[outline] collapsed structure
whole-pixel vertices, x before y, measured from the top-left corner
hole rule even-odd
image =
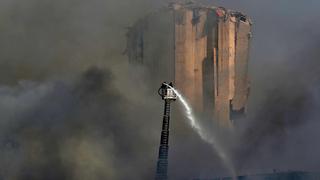
[[[143,65],[147,68],[152,81],[149,82],[152,87],[157,87],[160,82],[167,81],[173,81],[178,89],[182,92],[197,111],[208,115],[218,121],[221,126],[226,127],[232,126],[232,121],[239,115],[243,115],[246,111],[249,90],[248,71],[248,58],[251,33],[251,23],[248,17],[239,12],[232,11],[219,7],[209,7],[192,4],[179,4],[175,3],[166,8],[160,10],[145,17],[134,24],[127,34],[127,52],[130,63]]]

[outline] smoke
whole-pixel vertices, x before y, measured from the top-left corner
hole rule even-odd
[[[48,81],[44,83],[38,83],[25,81],[14,87],[0,87],[2,101],[0,106],[2,119],[1,124],[1,155],[0,174],[5,179],[126,179],[128,174],[134,179],[149,179],[153,174],[153,170],[143,171],[141,167],[152,167],[154,159],[154,148],[153,141],[157,136],[151,131],[157,124],[152,124],[151,109],[146,108],[145,105],[132,103],[117,92],[112,83],[113,78],[109,71],[105,69],[92,68],[83,74],[80,78],[70,82],[60,81]],[[148,125],[149,129],[140,128],[141,124]],[[149,117],[150,122],[144,122]]]
[[[148,93],[157,91],[145,85],[143,68],[139,67],[135,74],[131,74],[125,56],[121,54],[125,49],[125,34],[128,27],[141,17],[162,5],[159,1],[137,0],[126,1],[106,0],[81,1],[71,0],[66,1],[32,0],[1,0],[0,5],[0,148],[1,153],[0,172],[0,179],[150,179],[154,176],[162,109],[161,102],[156,95]],[[234,161],[238,171],[246,173],[277,168],[281,170],[295,169],[313,171],[318,170],[320,159],[319,152],[320,146],[316,139],[320,125],[318,119],[320,78],[319,53],[319,2],[314,0],[302,1],[256,1],[244,0],[238,1],[225,0],[221,1],[200,1],[205,4],[220,5],[247,13],[253,20],[254,26],[250,65],[251,75],[251,92],[248,117],[240,122],[236,122],[239,126],[238,137],[234,140],[228,136],[220,135],[217,139],[234,153]],[[223,170],[223,164],[209,145],[205,144],[181,119],[178,114],[174,114],[172,123],[169,171],[173,180],[201,176],[219,176]]]
[[[320,55],[318,50],[319,44],[319,20],[320,16],[317,8],[320,3],[313,0],[303,1],[256,1],[246,0],[234,1],[230,0],[212,1],[204,0],[200,3],[209,5],[222,6],[248,14],[253,19],[253,36],[251,46],[250,68],[251,88],[249,106],[249,111],[246,118],[237,120],[235,132],[231,133],[229,137],[224,134],[216,136],[228,151],[231,151],[233,161],[239,174],[251,174],[273,172],[273,170],[284,171],[292,170],[319,171],[320,157],[318,153],[320,146],[315,137],[319,136],[318,128],[320,124],[318,120],[319,114],[319,87],[320,81],[319,74],[320,68],[319,59]],[[213,172],[217,167],[212,164],[219,164],[220,162],[205,163],[205,159],[201,157],[201,151],[196,151],[203,162],[199,176],[210,177],[219,175],[219,171]],[[213,161],[209,154],[207,158]],[[212,167],[211,172],[207,167]]]
[[[158,101],[154,101],[154,96],[146,93],[146,87],[141,86],[137,89],[136,84],[142,84],[143,80],[136,77],[143,77],[143,70],[139,70],[133,80],[128,73],[128,66],[126,57],[122,54],[125,48],[125,34],[129,26],[140,17],[153,10],[153,6],[150,2],[141,0],[128,1],[100,0],[89,1],[61,0],[54,1],[44,0],[23,1],[19,0],[0,1],[0,125],[0,152],[1,156],[0,169],[0,179],[129,179],[149,179],[153,177],[156,151],[159,136],[158,131],[160,122],[153,114],[161,114],[161,108],[158,112]]]
[[[36,0],[27,1],[15,0],[11,1],[5,0],[1,1],[0,24],[0,32],[1,40],[0,44],[1,62],[0,67],[1,77],[0,82],[7,84],[16,84],[18,80],[25,79],[44,80],[48,78],[65,78],[84,71],[91,66],[113,67],[124,63],[126,58],[122,54],[125,48],[125,34],[128,28],[136,19],[153,10],[150,2],[142,0],[126,1],[119,2],[114,0],[77,1],[73,0],[64,1]]]
[[[184,113],[187,118],[189,122],[188,124],[191,126],[194,131],[198,134],[202,141],[203,141],[209,144],[223,162],[226,167],[230,172],[233,178],[235,178],[236,177],[236,173],[232,163],[231,162],[228,155],[227,156],[226,152],[216,139],[216,138],[213,133],[209,133],[205,131],[207,130],[201,126],[201,123],[195,116],[192,108],[187,101],[183,95],[177,90],[168,84],[164,84],[167,86],[174,91],[174,92],[177,96],[180,103],[183,107],[184,109]]]
[[[318,20],[320,16],[316,7],[319,6],[319,2],[311,0],[305,1],[252,1],[248,0],[236,1],[223,0],[215,2],[218,4],[241,11],[251,16],[254,22],[250,64],[251,78],[251,90],[248,117],[237,124],[241,127],[239,131],[241,137],[237,139],[235,160],[240,173],[272,172],[272,168],[281,171],[294,170],[319,171],[320,157],[318,153],[320,145],[315,138],[319,136],[319,110],[319,88],[320,80],[319,76],[320,68],[319,59],[320,55],[318,50],[319,44],[319,31],[320,25]]]

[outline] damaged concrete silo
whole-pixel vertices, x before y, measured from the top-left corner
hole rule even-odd
[[[177,88],[185,95],[196,110],[211,116],[223,127],[230,127],[234,118],[245,113],[249,90],[248,71],[248,60],[251,32],[251,22],[249,18],[241,13],[229,10],[219,7],[209,7],[192,4],[173,4],[167,8],[162,9],[145,17],[134,24],[127,34],[127,54],[131,63],[144,65],[147,69],[152,80],[149,82],[151,86],[157,88],[158,84],[164,81],[174,81]]]

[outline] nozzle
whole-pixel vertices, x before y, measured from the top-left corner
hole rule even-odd
[[[177,99],[177,95],[176,94],[172,88],[173,88],[173,84],[172,82],[168,83],[167,82],[163,82],[161,86],[158,91],[158,93],[162,98],[164,100],[170,100],[175,101]]]

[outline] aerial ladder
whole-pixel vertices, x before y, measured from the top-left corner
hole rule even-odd
[[[170,112],[170,104],[171,102],[176,100],[177,99],[177,95],[175,93],[173,89],[173,84],[172,82],[168,84],[168,83],[164,82],[161,86],[158,91],[158,93],[162,98],[163,101],[164,99],[164,111],[162,127],[160,143],[157,165],[156,174],[155,180],[167,180],[168,178],[168,160],[169,140],[169,132]]]

